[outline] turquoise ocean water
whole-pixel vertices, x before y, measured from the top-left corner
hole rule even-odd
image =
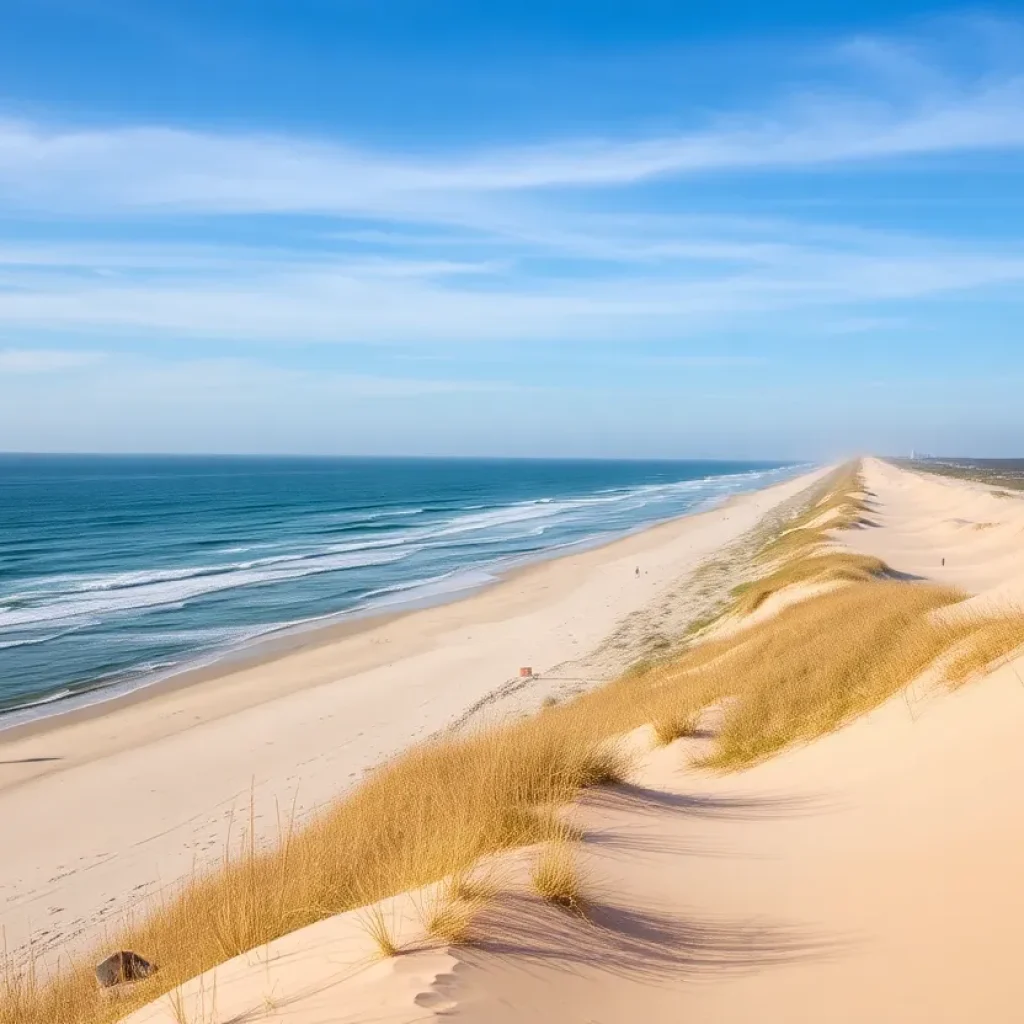
[[[798,467],[773,463],[424,459],[360,459],[0,455],[0,728],[125,692],[169,673],[242,649],[276,632],[453,597],[487,583],[511,566],[613,537],[661,520],[706,508],[731,494],[756,489],[797,473]]]

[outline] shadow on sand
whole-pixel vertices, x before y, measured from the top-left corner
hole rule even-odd
[[[823,794],[799,795],[776,795],[760,793],[747,795],[723,796],[675,793],[625,783],[593,790],[585,795],[583,805],[596,809],[661,814],[666,812],[696,818],[711,818],[746,821],[797,817],[825,812],[834,808],[835,804]]]
[[[816,935],[806,929],[782,922],[750,921],[700,921],[650,908],[628,907],[598,900],[589,904],[585,918],[566,913],[524,893],[503,895],[479,920],[481,938],[457,954],[465,964],[482,964],[486,957],[514,958],[525,966],[539,963],[554,970],[573,972],[585,967],[640,981],[734,971],[747,971],[810,959],[826,958],[849,945],[845,942]]]

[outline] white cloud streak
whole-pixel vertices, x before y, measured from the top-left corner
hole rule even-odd
[[[451,277],[436,267],[414,263],[382,273],[362,263],[301,265],[262,263],[234,268],[230,275],[111,276],[64,272],[47,275],[30,266],[22,276],[10,269],[0,293],[0,326],[8,330],[116,332],[133,337],[155,333],[167,336],[268,342],[384,342],[423,343],[552,340],[619,340],[628,347],[630,338],[679,336],[755,315],[930,298],[981,289],[1018,288],[1024,280],[1024,253],[980,253],[932,250],[923,244],[915,250],[832,250],[792,247],[769,262],[696,273],[685,265],[670,263],[643,274],[621,271],[610,277],[509,279],[502,274],[484,275],[467,287],[462,274]]]
[[[852,92],[797,95],[761,113],[720,117],[703,128],[640,139],[584,138],[461,154],[413,158],[366,151],[333,141],[259,133],[223,134],[147,125],[88,129],[51,127],[16,119],[0,123],[0,198],[45,209],[96,212],[312,213],[350,215],[406,214],[441,219],[467,207],[477,197],[501,193],[572,188],[622,187],[654,179],[726,171],[785,171],[961,152],[996,151],[1024,147],[1024,75],[1011,73],[959,83],[935,70],[926,76],[920,69],[908,73],[910,93],[893,90],[889,82]],[[849,49],[887,67],[909,63],[880,44],[860,41]]]
[[[92,366],[106,359],[106,353],[70,350],[36,349],[12,349],[0,349],[0,374],[21,375],[56,374]]]
[[[852,307],[1011,287],[1024,282],[1024,252],[1019,245],[992,246],[793,223],[716,222],[682,215],[581,213],[564,199],[569,190],[627,190],[655,179],[729,171],[755,172],[826,168],[933,155],[1024,148],[1024,75],[1011,71],[957,79],[884,42],[858,39],[840,54],[875,76],[874,86],[859,91],[794,97],[757,114],[719,118],[703,128],[643,139],[568,140],[472,153],[412,157],[361,150],[334,142],[260,134],[220,134],[167,127],[57,128],[24,121],[0,122],[0,208],[144,223],[154,232],[180,215],[319,214],[317,243],[295,238],[278,246],[77,242],[72,245],[10,244],[0,247],[0,326],[12,332],[108,332],[143,340],[150,335],[281,342],[400,342],[612,340],[683,335],[749,317],[834,306],[848,324]],[[337,216],[360,221],[346,227]]]

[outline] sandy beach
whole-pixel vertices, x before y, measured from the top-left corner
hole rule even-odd
[[[299,647],[150,688],[129,698],[0,734],[0,820],[7,822],[0,866],[0,920],[9,950],[20,951],[32,936],[38,951],[72,947],[120,921],[127,909],[222,855],[232,821],[253,806],[259,836],[275,838],[282,815],[307,813],[345,790],[368,769],[416,741],[458,723],[532,711],[548,696],[562,697],[613,677],[650,650],[663,634],[679,633],[705,606],[686,586],[698,565],[739,538],[823,475],[818,471],[762,491],[732,499],[721,508],[661,525],[599,548],[527,567],[479,594],[452,604],[366,622],[338,633],[313,634]],[[524,682],[517,677],[520,666],[531,666],[538,677]]]
[[[1024,694],[1019,655],[951,692],[927,673],[871,712],[835,731],[740,772],[717,774],[693,765],[715,745],[713,731],[656,747],[640,731],[630,739],[641,753],[629,783],[596,790],[581,801],[574,819],[584,836],[581,855],[593,902],[584,921],[525,892],[484,912],[479,939],[464,948],[416,948],[416,902],[404,895],[387,902],[396,935],[413,943],[402,957],[376,959],[356,911],[327,919],[222,966],[189,990],[189,1006],[222,1021],[241,1011],[294,1024],[366,1020],[409,1022],[443,1016],[477,1024],[525,1021],[621,1024],[633,1021],[811,1022],[1019,1020],[1024,987],[1018,970],[1024,897],[1019,881],[1024,831],[1017,808],[1024,779]],[[940,479],[865,459],[863,475],[872,511],[869,520],[842,535],[847,546],[887,558],[895,570],[924,580],[940,574],[992,608],[1017,592],[1023,578],[1016,539],[1024,526],[1024,499],[1000,497],[983,485]],[[167,1024],[175,1019],[166,999],[133,1013],[130,1024]],[[208,998],[214,981],[219,984],[216,1011]]]

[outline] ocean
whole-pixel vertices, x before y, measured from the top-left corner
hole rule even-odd
[[[0,455],[0,728],[123,693],[170,674],[244,649],[271,634],[452,598],[486,584],[514,565],[603,541],[791,476],[803,468],[779,463],[440,459],[75,456]]]

